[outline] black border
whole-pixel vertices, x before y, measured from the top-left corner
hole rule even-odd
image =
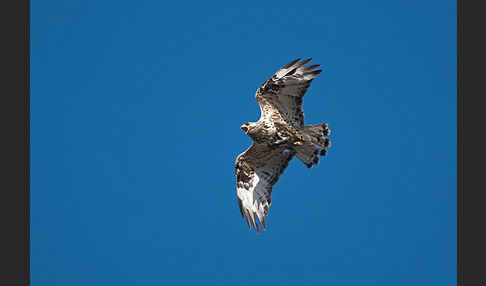
[[[484,134],[486,118],[486,106],[483,102],[486,94],[485,85],[485,70],[486,64],[485,55],[486,47],[484,37],[485,18],[483,5],[480,6],[481,1],[467,1],[461,0],[458,7],[463,12],[459,15],[460,33],[458,49],[459,61],[459,98],[458,102],[460,106],[459,127],[460,158],[459,167],[459,188],[458,251],[458,272],[460,276],[459,285],[486,285],[485,261],[486,257],[485,212],[486,199],[484,197],[486,190],[486,181],[485,166],[486,158]]]
[[[1,180],[0,193],[0,236],[2,240],[0,254],[2,262],[0,270],[0,285],[30,285],[30,0],[22,1],[0,1],[1,41],[2,60],[0,66],[1,89],[0,94],[0,139],[1,144],[0,159],[0,176]]]
[[[25,47],[26,52],[25,56],[26,76],[26,89],[25,93],[26,103],[25,109],[26,113],[26,139],[25,154],[26,152],[25,161],[25,168],[26,170],[25,175],[26,181],[25,183],[26,193],[25,203],[26,217],[26,277],[25,285],[31,285],[30,260],[30,154],[30,106],[31,108],[30,101],[31,90],[30,83],[30,57],[31,53],[30,44],[30,18],[31,14],[30,5],[30,0],[25,0]]]

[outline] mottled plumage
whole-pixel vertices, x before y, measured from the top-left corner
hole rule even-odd
[[[326,156],[326,148],[330,147],[330,140],[325,137],[331,134],[327,124],[304,125],[304,116],[302,108],[303,98],[313,79],[320,74],[323,70],[315,70],[319,65],[304,66],[312,60],[310,59],[300,61],[300,58],[284,66],[258,88],[255,97],[260,106],[261,114],[259,121],[243,124],[241,128],[254,142],[248,149],[237,157],[235,166],[238,203],[242,215],[246,220],[250,229],[254,227],[257,233],[260,229],[257,218],[264,230],[266,225],[265,218],[268,214],[271,203],[271,195],[273,187],[287,167],[289,163],[295,156],[309,168],[319,163],[319,156]]]

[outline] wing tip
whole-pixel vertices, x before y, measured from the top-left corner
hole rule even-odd
[[[303,65],[305,65],[312,61],[312,57],[311,57],[309,58],[308,58],[304,60],[300,63],[301,67]]]
[[[296,59],[290,62],[281,68],[281,69],[285,69],[290,67],[293,66],[293,65],[301,60],[300,56],[299,58]]]
[[[311,71],[315,69],[316,68],[320,67],[320,64],[314,64],[316,65],[312,65],[305,67],[304,66],[304,71]]]
[[[321,69],[317,69],[319,70],[309,71],[304,74],[305,75],[309,75],[313,74],[317,75],[321,73],[322,73],[323,70]]]
[[[256,213],[249,210],[245,208],[243,212],[243,208],[241,208],[240,211],[242,215],[242,216],[246,221],[250,232],[254,227],[256,233],[258,233],[262,231],[265,231],[267,228],[265,217],[266,214],[262,215],[261,218]],[[261,229],[259,225],[259,223],[261,225]],[[239,204],[240,202],[242,200],[239,200]]]
[[[237,198],[238,200],[239,209],[242,216],[243,217],[245,217],[243,212],[243,208],[242,201],[240,198]]]

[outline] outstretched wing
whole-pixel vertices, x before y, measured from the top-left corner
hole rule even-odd
[[[269,119],[275,116],[275,110],[279,114],[281,119],[290,124],[297,127],[304,127],[304,116],[302,108],[303,98],[309,87],[313,79],[320,74],[323,70],[314,70],[321,65],[304,66],[311,61],[311,58],[301,61],[300,58],[287,64],[280,69],[269,79],[262,84],[257,91],[255,97],[260,106],[262,117]]]
[[[295,155],[295,151],[286,151],[283,149],[276,149],[272,150],[265,144],[258,144],[254,143],[244,152],[237,157],[235,170],[236,174],[237,196],[241,214],[246,220],[251,231],[252,224],[257,232],[260,230],[255,218],[255,215],[264,229],[266,229],[265,215],[267,217],[271,201],[271,197],[272,189],[279,179],[279,178]]]

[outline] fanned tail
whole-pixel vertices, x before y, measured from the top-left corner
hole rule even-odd
[[[296,157],[300,160],[309,168],[313,167],[315,165],[319,164],[319,156],[324,156],[328,153],[326,149],[330,147],[331,144],[329,139],[325,137],[330,134],[330,130],[327,124],[318,124],[312,125],[305,126],[303,134],[304,140],[301,145],[294,146],[293,149],[297,152]]]

